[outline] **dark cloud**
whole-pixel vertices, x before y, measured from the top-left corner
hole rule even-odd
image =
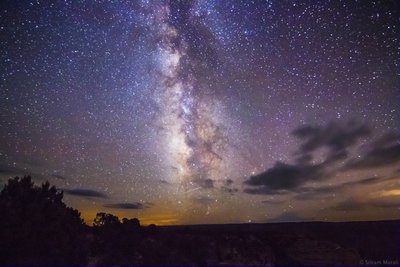
[[[334,122],[329,123],[325,126],[319,126],[305,125],[293,130],[292,135],[299,138],[302,142],[299,149],[298,153],[303,160],[307,156],[311,161],[310,154],[316,150],[323,147],[327,147],[330,151],[329,157],[335,158],[337,157],[344,158],[348,155],[346,149],[356,144],[360,138],[366,137],[371,134],[371,130],[366,125],[358,123],[354,121],[349,121],[345,124]]]
[[[356,184],[362,185],[373,184],[387,180],[389,180],[381,177],[375,176],[374,177],[370,177],[359,180],[355,182],[349,182],[344,184],[347,185],[358,185]]]
[[[312,161],[313,158],[312,155],[308,154],[301,154],[303,155],[299,155],[296,160],[298,164],[307,164]]]
[[[348,188],[353,186],[368,185],[375,184],[391,180],[396,179],[395,177],[380,177],[376,176],[374,177],[370,177],[355,181],[346,182],[344,183],[332,186],[310,187],[303,187],[296,190],[297,194],[294,198],[298,200],[308,200],[324,198],[332,198],[343,189]]]
[[[361,203],[353,199],[347,199],[347,200],[340,202],[333,207],[333,209],[343,211],[356,211],[361,209],[364,208],[365,204],[366,203]]]
[[[398,133],[394,132],[387,132],[372,142],[371,145],[374,148],[378,148],[391,146],[395,144],[400,142],[400,136]]]
[[[268,199],[266,200],[261,201],[262,203],[267,204],[276,205],[281,204],[287,201],[283,200],[269,199]]]
[[[356,169],[367,169],[381,167],[399,162],[400,162],[400,144],[396,144],[388,147],[376,147],[369,151],[359,159],[354,159],[349,161],[344,168],[345,170]]]
[[[395,208],[399,209],[400,207],[399,203],[391,201],[375,200],[362,202],[353,198],[350,198],[346,200],[338,203],[334,206],[331,209],[339,211],[357,211],[367,209],[372,207],[377,208]]]
[[[400,204],[397,202],[393,202],[379,201],[375,201],[373,202],[368,204],[369,206],[381,208],[394,208],[400,210]]]
[[[335,191],[339,189],[338,188],[322,187],[324,188],[319,188],[310,190],[308,191],[304,191],[298,194],[294,197],[294,199],[299,200],[312,200],[321,199],[334,198],[336,193],[338,193]]]
[[[252,194],[257,194],[274,195],[284,195],[289,193],[289,191],[287,190],[279,190],[269,189],[268,187],[264,186],[257,186],[259,187],[250,188],[246,188],[243,190],[245,193]]]
[[[381,177],[379,176],[372,176],[374,177],[370,177],[359,180],[352,182],[348,182],[344,184],[348,186],[357,185],[365,185],[376,184],[388,181],[397,180],[398,180],[398,177],[396,176]]]
[[[301,222],[305,220],[305,218],[300,217],[297,213],[293,212],[285,212],[287,213],[282,213],[282,214],[276,217],[269,220],[267,221],[270,222]]]
[[[221,190],[228,193],[233,194],[239,191],[239,189],[237,188],[233,188],[234,181],[231,179],[226,179],[225,181],[224,179],[224,184],[225,185],[221,186]]]
[[[312,180],[320,180],[325,174],[321,165],[291,165],[279,162],[275,164],[275,166],[269,169],[265,172],[251,177],[244,183],[252,186],[261,186],[260,191],[252,189],[248,190],[245,190],[245,192],[250,193],[268,193],[272,190],[293,190],[307,181]]]
[[[1,165],[0,168],[0,174],[8,175],[12,175],[24,173],[28,173],[28,171],[26,170],[13,167],[12,167],[5,165]]]
[[[222,191],[232,194],[236,193],[240,190],[237,188],[232,188],[224,186],[222,186],[221,189]]]
[[[357,169],[366,169],[382,167],[388,165],[396,163],[400,161],[400,137],[398,133],[392,132],[388,132],[372,141],[371,143],[366,145],[369,149],[367,149],[365,153],[359,157],[349,160],[343,168],[344,171],[348,170]]]
[[[28,175],[32,177],[32,179],[40,181],[46,180],[49,178],[44,175],[38,172],[35,172],[27,168],[21,167],[16,167],[10,166],[6,164],[0,164],[0,174],[7,176],[23,176]]]
[[[103,205],[103,207],[117,209],[133,209],[137,210],[138,209],[143,209],[148,208],[153,204],[149,203],[134,202],[132,203],[117,203],[107,204]]]
[[[35,178],[41,177],[42,175],[37,174],[28,169],[29,168],[11,166],[7,164],[0,164],[0,174],[9,175],[30,175]]]
[[[51,177],[53,177],[57,179],[64,180],[68,179],[66,178],[68,177],[58,174],[52,174]]]
[[[354,121],[350,121],[346,123],[331,122],[324,126],[305,125],[293,130],[292,135],[300,139],[301,143],[296,153],[297,160],[295,164],[290,164],[278,162],[271,168],[262,173],[249,177],[244,183],[253,187],[247,188],[243,191],[251,194],[274,194],[276,190],[287,190],[294,191],[307,182],[314,181],[319,181],[330,178],[339,170],[337,164],[348,157],[348,149],[357,144],[360,139],[370,135],[371,131],[366,125],[358,123]],[[318,163],[312,163],[314,152],[323,147],[328,148],[328,154]]]
[[[80,197],[93,198],[107,198],[107,195],[104,193],[97,191],[89,189],[62,189],[66,194]]]
[[[66,177],[59,174],[57,174],[45,175],[39,172],[38,170],[34,171],[31,170],[31,167],[27,168],[28,167],[20,167],[10,166],[9,164],[3,163],[4,164],[0,164],[0,174],[12,176],[19,176],[30,175],[33,179],[38,180],[47,180],[50,178],[54,178],[62,180],[66,180]],[[41,165],[37,162],[36,166],[40,167]],[[23,165],[28,163],[22,163],[18,165],[20,165],[25,166]]]

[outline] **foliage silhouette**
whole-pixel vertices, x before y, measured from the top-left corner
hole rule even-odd
[[[141,237],[140,221],[136,218],[132,219],[123,218],[122,223],[120,221],[118,217],[108,213],[101,212],[96,215],[93,225],[95,240],[92,244],[92,255],[96,255],[97,263],[103,265],[114,265],[112,264],[125,265],[140,262],[138,251]]]
[[[102,213],[97,213],[97,214],[94,220],[93,226],[96,227],[109,227],[120,224],[118,217],[108,213],[100,212]]]
[[[85,226],[78,211],[67,206],[62,202],[63,194],[47,182],[35,187],[29,175],[22,178],[17,177],[9,180],[0,193],[0,212],[1,216],[0,225],[0,239],[2,244],[6,244],[0,251],[0,265],[60,265],[85,264],[87,261],[85,245]]]

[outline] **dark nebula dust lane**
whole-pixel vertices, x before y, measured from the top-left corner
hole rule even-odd
[[[89,223],[100,210],[127,217],[139,217],[144,224],[224,223],[299,220],[373,220],[399,218],[397,205],[400,195],[398,164],[400,160],[399,134],[399,3],[395,1],[314,2],[206,0],[180,1],[57,1],[50,3],[39,1],[4,1],[0,6],[0,178],[2,185],[12,176],[30,174],[38,183],[47,180],[64,190],[68,204],[80,210]]]

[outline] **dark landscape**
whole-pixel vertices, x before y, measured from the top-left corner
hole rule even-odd
[[[155,235],[151,236],[157,242],[166,245],[166,255],[185,255],[190,257],[179,257],[171,259],[171,263],[196,264],[204,265],[208,264],[251,265],[297,265],[305,266],[312,265],[318,266],[325,265],[354,265],[386,263],[398,264],[400,244],[400,221],[377,221],[375,222],[339,222],[335,223],[319,222],[285,223],[210,225],[176,226],[164,227],[158,227]]]
[[[372,265],[399,265],[398,252],[400,248],[400,221],[350,222],[310,222],[288,223],[164,226],[141,226],[138,219],[119,218],[109,213],[98,213],[92,227],[84,224],[78,211],[68,207],[62,202],[63,193],[47,183],[37,186],[32,183],[30,176],[21,179],[17,177],[9,181],[0,193],[0,211],[2,216],[0,223],[0,239],[2,246],[0,253],[0,265],[83,265],[98,266],[145,265],[156,266],[163,265],[200,266],[215,265],[278,266],[310,266],[335,265],[350,266],[367,264]]]

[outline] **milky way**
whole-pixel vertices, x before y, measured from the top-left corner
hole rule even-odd
[[[208,94],[206,90],[196,78],[195,70],[201,62],[194,60],[189,53],[189,45],[182,34],[170,21],[171,10],[168,4],[157,4],[149,9],[156,12],[154,18],[153,31],[157,32],[156,37],[158,43],[155,55],[156,68],[159,72],[156,84],[155,99],[160,113],[156,122],[157,130],[155,147],[162,155],[161,160],[168,170],[165,178],[169,183],[177,184],[176,188],[180,203],[193,200],[192,197],[199,197],[199,189],[211,189],[227,180],[228,174],[226,168],[230,159],[228,143],[229,129],[226,125],[229,121],[224,119],[224,113],[222,103]],[[205,194],[210,198],[210,192]],[[211,205],[207,206],[208,213]]]
[[[89,223],[100,210],[121,216],[138,217],[146,224],[263,222],[273,220],[357,220],[398,218],[399,183],[397,166],[400,159],[399,136],[399,4],[395,1],[299,1],[201,1],[57,1],[50,3],[38,1],[2,1],[0,13],[0,80],[0,179],[3,184],[12,176],[30,174],[37,183],[47,180],[64,190],[67,204],[79,209]]]
[[[216,136],[216,127],[213,118],[210,114],[212,111],[210,104],[203,101],[200,97],[196,95],[195,90],[201,90],[190,74],[184,76],[182,68],[181,61],[187,54],[183,40],[180,40],[179,34],[175,28],[168,24],[169,7],[165,8],[165,16],[160,16],[161,23],[155,26],[160,30],[159,36],[161,40],[158,51],[160,64],[161,80],[159,88],[160,99],[159,102],[161,107],[160,126],[165,135],[162,144],[167,144],[166,151],[166,157],[171,158],[171,165],[178,171],[175,175],[179,179],[192,179],[197,176],[208,176],[213,162],[217,159],[223,159],[213,151],[213,146]]]

